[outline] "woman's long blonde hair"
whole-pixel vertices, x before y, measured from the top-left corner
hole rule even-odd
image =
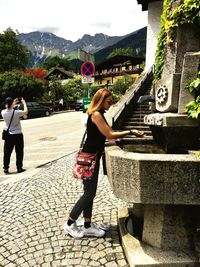
[[[94,113],[96,111],[100,110],[102,108],[104,100],[108,97],[112,95],[112,94],[107,88],[104,88],[100,89],[95,93],[89,106],[87,111],[88,115],[90,115]]]

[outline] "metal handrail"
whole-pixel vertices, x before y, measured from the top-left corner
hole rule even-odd
[[[130,102],[134,96],[138,91],[141,87],[142,85],[151,74],[154,73],[154,65],[152,65],[152,66],[145,75],[141,77],[141,79],[134,89],[135,90],[132,90],[130,94],[125,98],[120,102],[122,102],[119,108],[112,117],[111,119],[112,123],[112,126],[117,119],[124,109]]]

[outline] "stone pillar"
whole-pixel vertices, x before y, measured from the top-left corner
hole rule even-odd
[[[184,25],[177,29],[176,35],[174,39],[173,44],[168,44],[165,48],[165,63],[162,76],[156,85],[155,94],[156,110],[160,112],[178,112],[179,108],[180,85],[183,66],[184,55],[188,52],[194,52],[199,51],[200,48],[199,31],[195,25]]]
[[[200,51],[198,52],[187,52],[184,57],[183,67],[181,79],[180,90],[179,102],[178,109],[178,113],[185,113],[185,108],[187,104],[191,101],[193,101],[195,97],[194,98],[195,91],[193,94],[189,92],[186,88],[189,82],[197,77],[198,69],[200,62]]]
[[[195,246],[194,241],[195,224],[199,225],[198,224],[199,220],[199,215],[200,208],[196,206],[172,205],[145,205],[143,235],[142,240],[147,243],[155,247],[166,250],[176,250],[193,249],[193,246]]]
[[[146,57],[145,70],[148,71],[154,63],[155,61],[155,54],[157,47],[157,37],[160,30],[160,17],[162,13],[163,3],[163,1],[157,1],[155,2],[150,2],[148,5],[148,19],[147,34],[146,53]]]

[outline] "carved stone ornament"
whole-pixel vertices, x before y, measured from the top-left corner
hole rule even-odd
[[[167,89],[166,85],[159,85],[157,90],[156,93],[156,99],[157,103],[161,104],[165,104],[167,100],[168,96],[168,87]]]
[[[163,126],[164,119],[162,115],[156,114],[149,114],[151,115],[146,115],[144,118],[144,122],[147,126],[148,125]]]
[[[158,126],[163,126],[163,122],[164,120],[162,116],[157,116],[155,119],[155,125]]]

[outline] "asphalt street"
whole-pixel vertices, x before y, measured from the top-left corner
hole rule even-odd
[[[83,114],[82,112],[68,111],[70,112],[65,112],[54,114],[51,116],[25,120],[21,121],[24,137],[25,144],[24,149],[24,168],[30,171],[50,161],[55,160],[68,154],[78,149],[80,142],[82,136],[84,131],[84,127],[81,121]],[[3,145],[5,141],[1,140],[0,145],[0,160],[1,164],[0,173],[0,182],[8,179],[13,180],[19,176],[16,171],[15,160],[16,162],[15,151],[13,151],[11,158],[10,169],[11,175],[4,175],[3,170]],[[0,121],[0,128],[3,128],[3,121]]]

